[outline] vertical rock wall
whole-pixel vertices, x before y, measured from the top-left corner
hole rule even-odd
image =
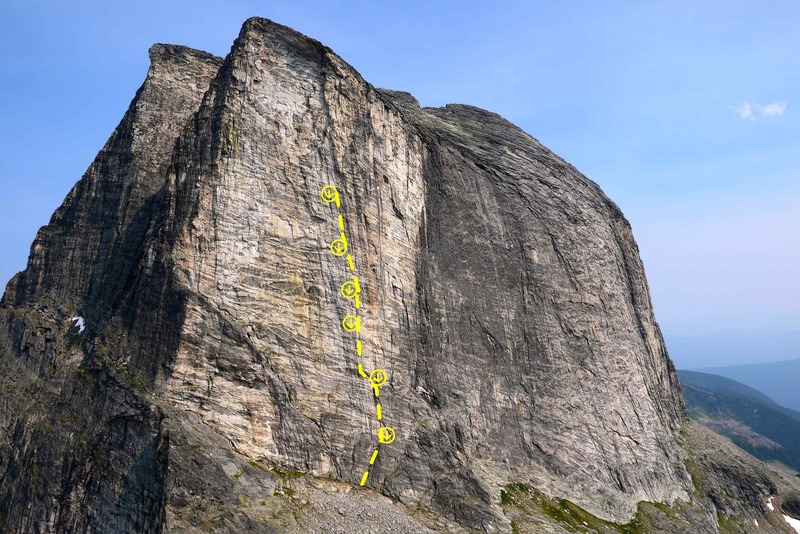
[[[318,196],[323,185],[337,185],[362,292],[364,367],[385,369],[390,381],[380,392],[386,422],[398,431],[396,442],[383,447],[367,485],[407,504],[424,506],[472,527],[500,522],[499,486],[515,481],[526,482],[611,519],[629,519],[639,500],[666,501],[685,496],[690,483],[678,453],[677,432],[685,417],[675,374],[654,319],[641,261],[627,221],[599,188],[528,135],[496,115],[470,107],[420,108],[410,95],[374,89],[328,47],[264,19],[250,19],[224,61],[179,47],[154,46],[151,73],[117,131],[33,245],[29,267],[8,286],[0,313],[3,372],[26,377],[29,396],[63,404],[64,410],[39,415],[6,385],[3,398],[4,460],[0,511],[10,524],[88,525],[115,516],[122,526],[163,524],[164,505],[180,490],[185,461],[169,445],[211,431],[243,458],[357,483],[374,447],[377,428],[371,389],[357,373],[354,340],[339,325],[349,306],[338,289],[351,273],[342,259],[331,256],[327,245],[337,237],[335,214]],[[73,446],[67,426],[52,425],[58,414],[92,430],[82,450]],[[134,514],[120,495],[146,487],[151,506]],[[78,486],[53,474],[69,465],[98,484]],[[60,502],[83,502],[78,494],[91,500],[91,518]],[[19,466],[48,465],[47,483]],[[72,315],[86,316],[86,332],[68,328]],[[23,512],[25,498],[43,507]]]

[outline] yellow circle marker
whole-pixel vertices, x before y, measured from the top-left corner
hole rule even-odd
[[[358,279],[356,276],[353,281],[348,281],[343,284],[340,289],[340,292],[342,296],[348,299],[352,299],[358,295],[360,289],[358,283]]]
[[[346,256],[349,269],[355,272],[355,262],[353,258],[348,252],[349,247],[345,233],[345,222],[343,213],[340,209],[337,218],[340,232],[339,237],[330,243],[329,250],[336,257]],[[376,399],[376,415],[379,422],[383,420],[383,412],[381,404],[377,400],[379,393],[379,387],[387,383],[388,379],[387,373],[381,369],[375,369],[368,376],[363,369],[363,365],[359,363],[357,367],[358,373],[361,377],[368,378]],[[352,280],[348,280],[341,285],[340,290],[341,295],[347,299],[353,299],[356,310],[360,308],[360,296],[361,290],[358,279],[355,275]],[[320,196],[325,203],[335,203],[337,208],[341,208],[341,200],[339,190],[333,185],[326,185],[320,191]],[[357,315],[346,315],[341,322],[343,329],[347,332],[361,333],[361,318]],[[380,444],[390,444],[396,440],[396,431],[390,427],[380,427],[378,431],[378,440]],[[356,350],[358,357],[362,356],[362,339],[356,339]],[[374,465],[379,449],[375,448],[369,461],[370,466]],[[369,476],[369,471],[365,470],[360,481],[361,486],[365,485]]]
[[[347,243],[343,233],[340,239],[334,240],[330,245],[330,250],[333,255],[337,257],[345,256],[348,248]]]
[[[386,383],[388,378],[386,372],[380,369],[375,369],[370,373],[369,378],[373,386],[379,387]]]
[[[340,199],[338,191],[336,187],[331,185],[326,185],[328,186],[323,187],[320,193],[322,199],[327,203],[335,202],[337,207],[341,206],[340,205]]]
[[[379,429],[378,436],[379,442],[382,444],[389,444],[393,442],[396,437],[395,430],[390,427],[382,427]]]
[[[353,315],[346,315],[342,321],[342,325],[345,331],[350,332],[360,332],[360,317]]]

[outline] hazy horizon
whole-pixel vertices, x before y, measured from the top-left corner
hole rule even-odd
[[[694,369],[698,371],[724,377],[747,385],[767,395],[779,405],[800,411],[800,391],[797,387],[797,377],[800,373],[800,358],[787,361],[732,365]]]
[[[719,332],[693,336],[677,336],[665,334],[665,340],[670,356],[678,369],[693,370],[731,366],[792,361],[800,359],[800,331],[777,331],[775,332]]]
[[[631,221],[646,269],[656,315],[676,363],[704,356],[687,353],[684,339],[724,340],[727,333],[771,340],[754,355],[735,343],[718,343],[719,350],[729,350],[729,366],[793,348],[800,358],[800,289],[795,272],[800,259],[800,181],[796,177],[800,156],[798,102],[791,100],[800,91],[800,72],[793,65],[800,52],[800,4],[713,4],[688,1],[583,3],[563,7],[538,3],[510,4],[503,8],[484,3],[440,2],[421,11],[413,6],[309,2],[302,5],[277,2],[141,2],[133,6],[91,1],[69,4],[13,0],[0,6],[2,77],[0,144],[0,229],[6,237],[0,244],[0,285],[24,268],[30,244],[111,134],[148,71],[147,49],[155,42],[182,44],[224,56],[246,17],[263,16],[292,27],[329,46],[374,85],[412,92],[425,107],[466,102],[498,113],[524,129],[600,185]],[[774,332],[798,335],[770,337]]]

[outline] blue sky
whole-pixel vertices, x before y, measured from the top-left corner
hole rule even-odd
[[[427,107],[461,101],[496,111],[523,128],[598,183],[630,219],[644,259],[658,319],[667,337],[732,332],[800,331],[800,288],[796,276],[800,262],[800,62],[800,4],[793,2],[710,2],[688,1],[586,2],[323,2],[215,1],[125,2],[6,0],[0,6],[0,221],[0,284],[24,267],[31,240],[89,164],[121,118],[148,69],[147,48],[156,41],[183,44],[224,56],[246,17],[258,15],[286,24],[327,44],[377,86],[410,91]]]

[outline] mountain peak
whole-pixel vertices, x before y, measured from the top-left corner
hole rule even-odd
[[[201,60],[206,61],[221,63],[222,59],[215,56],[207,52],[180,45],[157,43],[152,45],[148,52],[151,63],[155,64],[165,62],[172,62],[178,64],[184,64],[192,58],[197,58]]]
[[[0,309],[0,375],[6,387],[2,407],[0,511],[5,522],[19,532],[45,522],[54,530],[160,531],[165,529],[312,530],[350,514],[326,512],[343,492],[357,514],[377,508],[401,518],[400,531],[466,529],[508,530],[512,524],[559,526],[545,510],[558,505],[613,529],[631,521],[685,527],[653,505],[641,513],[641,501],[671,504],[709,530],[718,510],[715,500],[732,481],[713,474],[716,458],[702,457],[703,492],[688,470],[681,431],[709,448],[718,445],[688,424],[677,378],[655,321],[642,265],[629,225],[599,187],[529,135],[494,113],[464,105],[422,109],[409,94],[377,90],[321,43],[266,19],[248,19],[226,60],[172,44],[153,46],[150,74],[106,146],[37,238],[27,268]],[[723,509],[751,520],[764,514],[758,501],[779,486],[755,467],[742,461],[724,475],[760,481]],[[417,507],[433,513],[414,517]]]

